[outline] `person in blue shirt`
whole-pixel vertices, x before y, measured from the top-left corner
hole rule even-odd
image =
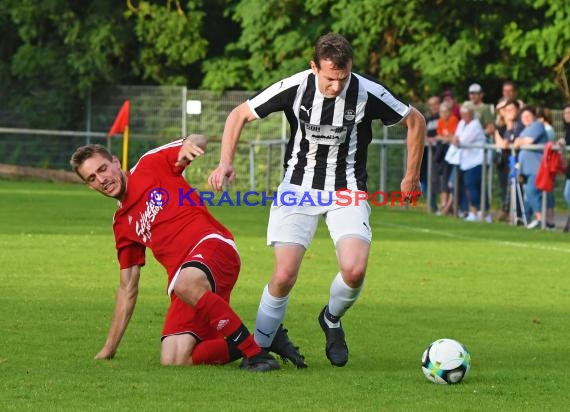
[[[530,229],[538,228],[542,220],[542,191],[537,188],[535,182],[543,154],[543,149],[524,149],[524,146],[533,145],[544,144],[548,142],[548,136],[545,129],[544,124],[537,119],[534,107],[526,106],[521,109],[520,116],[522,124],[525,126],[518,137],[514,142],[514,147],[521,150],[519,154],[520,174],[526,179],[525,188],[525,206],[527,214],[534,213],[534,218],[526,227]],[[553,192],[547,193],[547,211],[546,222],[547,228],[554,228],[553,215],[554,201]]]

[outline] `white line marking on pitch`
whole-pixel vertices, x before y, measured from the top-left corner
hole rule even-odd
[[[508,241],[497,240],[490,238],[481,238],[455,234],[450,232],[446,232],[424,228],[415,227],[385,222],[377,222],[381,225],[396,227],[418,232],[433,234],[446,237],[459,239],[494,242],[501,245],[525,248],[558,252],[570,253],[570,249],[561,248],[557,247],[534,244],[521,243]]]

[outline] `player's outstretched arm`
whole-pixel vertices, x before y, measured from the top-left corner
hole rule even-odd
[[[127,327],[135,307],[138,294],[138,286],[140,275],[140,266],[133,266],[126,269],[121,269],[120,274],[120,284],[116,296],[114,313],[113,317],[106,341],[102,349],[96,354],[95,359],[112,359],[116,353],[118,346]]]
[[[405,193],[421,192],[420,177],[420,171],[424,148],[424,141],[426,133],[426,124],[424,116],[416,109],[412,107],[411,111],[404,121],[407,131],[406,144],[407,142],[407,157],[406,172],[401,184],[401,191]]]
[[[205,151],[207,144],[207,138],[203,135],[193,134],[186,137],[183,142],[182,146],[179,151],[176,164],[174,165],[184,167],[186,166],[197,157],[203,155]]]
[[[227,178],[230,184],[235,178],[235,172],[233,166],[233,161],[237,146],[242,130],[246,123],[257,119],[245,101],[231,111],[226,120],[222,140],[221,153],[219,166],[211,173],[208,179],[209,185],[215,190],[220,191],[223,187],[224,179]]]

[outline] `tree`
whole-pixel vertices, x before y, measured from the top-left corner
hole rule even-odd
[[[228,9],[228,13],[241,27],[241,34],[237,41],[229,44],[223,55],[204,62],[203,67],[204,76],[203,87],[214,90],[234,89],[245,90],[254,90],[295,72],[307,68],[311,57],[313,40],[330,26],[328,19],[329,14],[325,7],[318,6],[315,1],[285,0],[243,0]]]
[[[150,80],[158,84],[185,85],[187,74],[183,71],[188,67],[205,56],[208,44],[206,40],[201,37],[201,32],[205,13],[198,8],[202,6],[201,0],[187,1],[185,11],[178,0],[173,2],[169,0],[165,4],[154,4],[149,1],[141,1],[136,7],[131,0],[127,0],[128,10],[125,14],[129,19],[134,19],[134,32],[137,43],[136,52],[132,61],[132,68],[135,75],[145,80]]]
[[[106,86],[122,84],[155,85],[183,85],[221,91],[226,89],[255,90],[308,67],[314,42],[320,35],[332,30],[344,34],[352,43],[355,55],[355,70],[378,78],[401,96],[415,102],[451,86],[460,97],[465,97],[468,84],[474,81],[482,84],[489,102],[499,98],[501,82],[506,79],[517,80],[523,100],[555,106],[570,98],[567,76],[570,57],[570,12],[566,0],[408,0],[404,2],[389,0],[68,0],[0,0],[0,120],[3,124],[23,113],[16,125],[46,128],[83,127],[85,99],[90,90],[95,94]]]
[[[191,66],[204,57],[207,49],[207,42],[201,35],[204,13],[199,9],[202,5],[201,0],[189,0],[183,5],[178,1],[140,1],[137,5],[109,0],[1,0],[0,5],[0,34],[3,40],[0,49],[0,72],[2,104],[13,112],[26,114],[17,125],[46,128],[69,128],[82,123],[84,115],[84,99],[89,90],[99,91],[104,85],[125,84],[154,84],[185,85]]]
[[[391,0],[283,0],[241,0],[227,12],[242,26],[242,33],[238,40],[228,45],[225,56],[206,61],[204,65],[204,87],[220,90],[230,88],[257,89],[294,72],[308,67],[313,43],[319,35],[331,31],[340,32],[350,40],[354,49],[356,70],[372,75],[389,85],[397,94],[417,102],[450,86],[465,97],[468,84],[475,81],[483,85],[492,102],[500,96],[500,83],[507,79],[517,80],[525,100],[534,100],[557,105],[563,96],[555,81],[563,85],[569,54],[568,9],[564,0],[548,1],[520,0],[516,2],[505,0],[448,0],[395,2]]]
[[[570,92],[567,74],[569,70],[568,62],[570,58],[570,8],[566,0],[538,0],[531,3],[533,10],[531,15],[538,15],[537,24],[529,27],[514,21],[507,26],[503,45],[514,56],[520,58],[522,68],[526,67],[525,62],[536,62],[540,70],[545,72],[545,77],[539,79],[531,85],[531,91],[538,93],[550,93],[557,90],[561,91],[566,101],[570,101]]]

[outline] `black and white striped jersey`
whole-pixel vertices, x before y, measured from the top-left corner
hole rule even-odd
[[[352,73],[340,95],[335,98],[327,98],[318,89],[317,78],[310,70],[306,70],[276,83],[252,96],[247,102],[248,106],[258,118],[263,118],[273,112],[284,111],[290,126],[290,136],[286,149],[284,160],[284,182],[307,188],[331,191],[342,189],[361,190],[366,191],[366,183],[367,175],[366,166],[368,146],[372,138],[371,120],[380,119],[384,125],[390,126],[398,123],[411,112],[410,106],[394,96],[387,88],[374,80]]]

